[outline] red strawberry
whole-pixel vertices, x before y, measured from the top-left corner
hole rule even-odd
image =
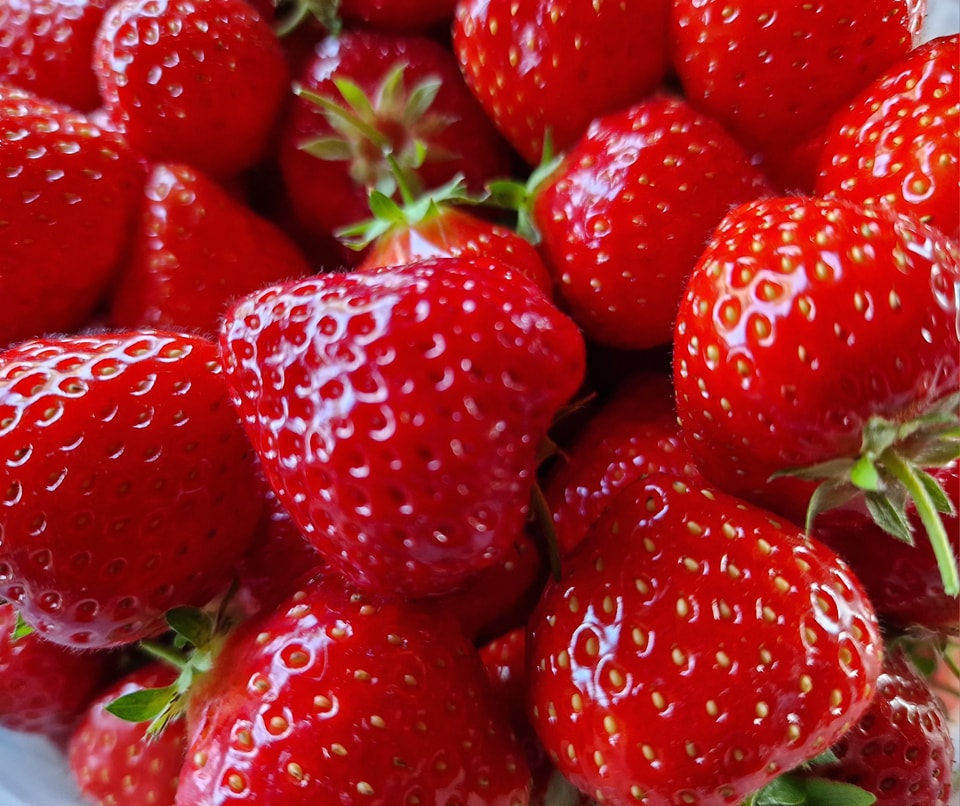
[[[584,349],[578,330],[532,284],[498,261],[449,258],[379,271],[324,275],[298,283],[272,287],[239,303],[228,316],[221,335],[221,348],[235,400],[277,496],[328,562],[361,587],[416,596],[450,592],[469,576],[502,558],[523,526],[537,462],[537,449],[555,412],[575,390],[583,373]]]
[[[165,631],[164,612],[175,605],[203,605],[228,585],[236,562],[248,544],[261,507],[262,495],[251,449],[228,398],[215,344],[199,337],[155,331],[130,332],[29,341],[0,354],[0,500],[4,528],[0,551],[0,596],[16,603],[26,621],[49,639],[64,645],[99,647],[122,644]]]
[[[3,220],[0,230],[0,296],[3,300],[3,314],[0,318],[0,346],[51,332],[72,330],[83,326],[108,285],[127,240],[143,175],[123,139],[100,129],[83,116],[55,103],[42,101],[21,90],[0,85],[0,177],[0,208]]]
[[[92,110],[100,104],[97,80],[92,68],[93,41],[105,11],[114,0],[10,0],[0,4],[0,80],[28,90],[42,97],[52,99],[78,110]]]
[[[911,538],[903,507],[909,493],[937,551],[949,595],[957,592],[955,561],[937,512],[951,507],[926,470],[950,463],[957,453],[950,435],[960,389],[960,348],[955,290],[960,281],[957,246],[933,228],[883,210],[808,198],[779,198],[745,205],[731,212],[717,230],[692,275],[678,314],[675,344],[675,381],[679,421],[702,475],[729,492],[756,501],[799,522],[812,523],[818,512],[848,502],[863,502],[880,525],[908,542]],[[771,479],[773,473],[795,469],[798,473]],[[826,478],[811,500],[815,479]]]
[[[530,0],[520,3],[509,0],[459,0],[453,30],[453,45],[466,81],[495,124],[529,164],[537,164],[543,154],[544,136],[548,131],[555,150],[562,151],[582,136],[592,119],[628,106],[656,89],[666,72],[669,3],[658,0],[641,3],[600,2],[593,0]]]
[[[10,603],[0,602],[0,726],[10,730],[41,734],[59,742],[65,740],[78,723],[84,710],[105,683],[113,660],[112,655],[102,652],[76,652],[46,641],[34,631],[13,640],[14,632],[17,626],[17,612]]]
[[[576,547],[620,490],[638,478],[654,473],[665,472],[695,482],[699,476],[677,426],[670,381],[665,375],[642,372],[626,380],[600,407],[577,434],[572,444],[561,452],[544,491],[552,515],[557,544],[562,555]]]
[[[437,26],[448,25],[453,18],[456,0],[339,0],[339,12],[345,24],[349,26],[367,26],[386,31],[412,33],[426,33]]]
[[[486,180],[509,172],[508,150],[465,85],[452,55],[444,47],[426,38],[353,31],[325,39],[316,46],[316,55],[295,82],[300,96],[293,102],[281,133],[279,157],[287,190],[299,221],[312,230],[328,234],[369,216],[368,194],[373,188],[394,196],[396,184],[388,155],[406,175],[416,174],[425,189],[438,188],[460,173],[471,190],[478,191]]]
[[[105,16],[95,43],[94,65],[104,103],[113,120],[134,148],[153,160],[184,162],[217,177],[234,176],[255,163],[264,153],[288,85],[286,62],[274,32],[245,0],[123,0],[112,6]]]
[[[138,230],[134,235],[131,253],[115,287],[112,311],[112,321],[123,327],[179,328],[215,334],[229,303],[271,283],[312,273],[305,258],[274,225],[252,213],[246,205],[234,199],[208,177],[185,164],[154,164],[147,181]]]
[[[828,0],[824,2],[784,5],[764,0],[675,0],[672,19],[673,63],[686,95],[694,105],[716,118],[748,147],[775,153],[803,140],[886,68],[900,60],[917,43],[925,5],[911,0]]]
[[[119,806],[143,806],[149,804],[159,806],[173,806],[176,797],[177,779],[184,760],[186,742],[184,722],[173,722],[159,736],[147,737],[145,724],[122,720],[105,709],[119,697],[146,688],[158,688],[173,684],[177,672],[171,667],[155,662],[131,673],[99,695],[89,707],[69,742],[68,759],[71,774],[84,797],[91,802]]]
[[[699,114],[681,100],[657,97],[594,121],[585,135],[575,143],[559,166],[533,192],[531,215],[560,296],[589,339],[613,346],[637,350],[671,342],[674,317],[684,283],[711,232],[731,206],[762,196],[769,187],[739,146],[715,122]]]
[[[615,499],[567,564],[562,578],[549,584],[531,621],[529,640],[531,709],[534,725],[553,761],[573,783],[602,802],[656,805],[738,803],[778,775],[827,749],[866,711],[880,670],[882,648],[876,619],[858,582],[832,552],[759,510],[715,490],[687,485],[670,476],[658,475],[631,484]]]
[[[187,716],[191,737],[177,795],[177,804],[244,802],[285,804],[364,803],[375,805],[451,803],[517,806],[527,803],[530,777],[519,749],[491,695],[478,655],[459,633],[456,623],[429,609],[354,593],[332,577],[311,582],[272,615],[249,622],[228,638],[225,649],[191,695]]]
[[[938,38],[914,50],[908,57],[885,72],[831,119],[815,188],[817,194],[864,203],[882,202],[938,227],[953,238],[960,237],[960,170],[957,144],[960,137],[957,108],[960,36]]]

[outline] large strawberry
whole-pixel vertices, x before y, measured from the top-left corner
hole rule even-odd
[[[553,761],[572,782],[602,802],[655,806],[736,804],[786,771],[828,749],[866,710],[880,672],[882,649],[876,618],[857,580],[833,553],[765,512],[710,488],[686,484],[661,473],[633,483],[615,499],[568,562],[562,578],[549,584],[531,621],[529,641],[530,705],[534,725]]]
[[[311,581],[275,612],[247,623],[231,635],[213,667],[190,694],[187,716],[190,740],[177,794],[178,805],[240,802],[282,806],[325,804],[472,804],[488,806],[522,806],[527,803],[530,777],[520,750],[489,689],[477,652],[460,634],[455,621],[432,609],[358,594],[333,577]]]
[[[52,102],[43,101],[22,90],[0,85],[0,216],[0,299],[4,300],[0,324],[0,348],[18,340],[82,327],[104,293],[125,247],[143,177],[133,154],[121,137],[103,131],[84,116]]]
[[[659,0],[644,2],[604,2],[589,0],[459,0],[453,30],[453,45],[468,85],[502,133],[530,164],[539,163],[547,133],[555,150],[564,150],[584,133],[592,119],[630,105],[656,89],[666,73],[669,3]]]
[[[185,162],[217,177],[234,176],[255,163],[265,152],[279,109],[288,92],[287,66],[277,37],[252,6],[242,0],[123,0],[113,5],[105,15],[95,43],[94,66],[105,107],[114,124],[126,135],[132,146],[154,160]]]
[[[956,193],[960,177],[960,116],[957,112],[960,36],[941,37],[914,50],[907,58],[887,70],[830,120],[815,187],[818,194],[865,203],[882,202],[935,225],[956,239],[960,234],[960,194]]]
[[[584,344],[575,326],[536,287],[506,265],[492,260],[447,258],[371,272],[331,274],[267,289],[242,301],[228,314],[221,336],[221,347],[233,395],[274,490],[302,529],[330,563],[360,586],[416,596],[450,592],[471,574],[498,561],[522,529],[537,462],[537,449],[555,412],[577,388],[584,369]]]
[[[715,484],[801,522],[811,523],[819,511],[843,504],[864,504],[882,527],[907,541],[912,540],[904,509],[906,498],[914,499],[919,516],[935,545],[949,595],[958,592],[955,561],[937,511],[950,511],[949,500],[926,470],[950,463],[956,456],[955,427],[960,379],[960,340],[956,291],[960,281],[957,245],[935,229],[880,208],[868,209],[841,202],[786,197],[752,203],[732,211],[720,225],[691,276],[677,317],[674,372],[679,418],[699,470]],[[816,489],[811,479],[825,479]]]
[[[228,585],[234,566],[249,542],[261,507],[262,493],[251,447],[231,406],[214,342],[195,336],[146,330],[28,341],[0,354],[0,510],[3,514],[3,538],[0,542],[0,596],[16,603],[24,619],[48,639],[64,645],[98,647],[122,644],[165,631],[164,612],[175,605],[202,605]]]

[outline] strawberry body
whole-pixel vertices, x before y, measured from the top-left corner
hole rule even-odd
[[[273,615],[252,621],[230,636],[212,671],[200,680],[189,705],[190,743],[177,794],[177,804],[252,802],[260,804],[371,804],[460,803],[470,806],[521,806],[527,803],[530,778],[518,746],[492,698],[477,652],[463,639],[455,622],[419,606],[359,595],[332,577],[307,584]]]
[[[248,544],[261,507],[262,493],[251,447],[230,404],[214,343],[199,337],[155,331],[130,331],[116,334],[68,337],[25,342],[0,354],[0,457],[4,538],[0,548],[0,595],[16,604],[26,621],[51,640],[64,645],[98,647],[122,644],[165,631],[164,612],[175,605],[203,605],[229,585],[235,563]]]
[[[497,562],[522,528],[536,465],[537,447],[558,407],[575,391],[584,370],[584,347],[577,329],[530,283],[497,261],[439,259],[381,271],[326,275],[267,289],[239,303],[228,316],[221,335],[221,347],[236,402],[273,488],[301,528],[332,565],[362,587],[420,596],[453,591],[470,574]]]
[[[828,126],[815,187],[817,194],[862,203],[882,203],[934,225],[955,239],[960,235],[960,201],[957,189],[960,179],[958,148],[960,137],[956,100],[960,58],[960,36],[940,37],[914,50],[903,60],[883,73],[851,102],[833,116]]]
[[[439,26],[449,25],[453,18],[456,0],[342,0],[339,5],[339,12],[345,24],[351,27],[369,27],[379,30],[403,33],[428,33]]]
[[[731,207],[765,194],[769,186],[739,146],[720,126],[679,99],[657,97],[593,121],[584,136],[576,141],[555,171],[533,192],[532,217],[560,296],[590,340],[622,348],[641,349],[671,342],[675,312],[685,281],[710,233]]]
[[[626,487],[605,512],[581,547],[568,559],[562,578],[549,584],[532,619],[529,638],[530,704],[534,725],[554,763],[573,783],[602,802],[668,806],[679,802],[707,806],[738,803],[782,772],[825,750],[865,712],[880,671],[882,647],[875,616],[857,580],[830,550],[773,521],[769,513],[707,488],[689,486],[667,475],[654,475]]]
[[[184,162],[217,177],[234,176],[255,163],[264,153],[288,85],[287,65],[276,35],[249,4],[241,0],[124,0],[111,6],[104,18],[95,43],[94,67],[105,106],[118,129],[124,132],[132,147],[153,160]]]

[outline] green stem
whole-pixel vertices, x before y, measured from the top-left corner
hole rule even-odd
[[[187,662],[177,650],[160,643],[152,641],[144,641],[140,643],[140,648],[147,654],[157,659],[167,663],[182,671],[186,668]]]
[[[960,579],[958,575],[956,560],[947,532],[933,500],[925,486],[918,477],[912,466],[893,450],[887,450],[881,458],[883,465],[903,486],[914,503],[918,514],[925,528],[934,552],[947,595],[956,596],[960,593]]]

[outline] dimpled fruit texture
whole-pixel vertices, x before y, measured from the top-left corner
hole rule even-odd
[[[495,563],[517,536],[526,516],[538,446],[557,408],[577,389],[584,369],[584,346],[578,330],[533,285],[502,264],[489,260],[435,259],[400,269],[323,276],[269,289],[240,303],[227,318],[220,338],[229,381],[270,483],[311,541],[331,563],[361,587],[426,596],[455,589],[469,574]]]
[[[263,500],[252,451],[229,401],[214,343],[198,337],[155,331],[131,331],[117,334],[68,337],[27,342],[0,354],[0,517],[4,526],[0,543],[0,596],[15,603],[26,621],[54,643],[102,648],[165,632],[164,611],[176,605],[202,606],[228,585],[233,566],[250,540]]]

